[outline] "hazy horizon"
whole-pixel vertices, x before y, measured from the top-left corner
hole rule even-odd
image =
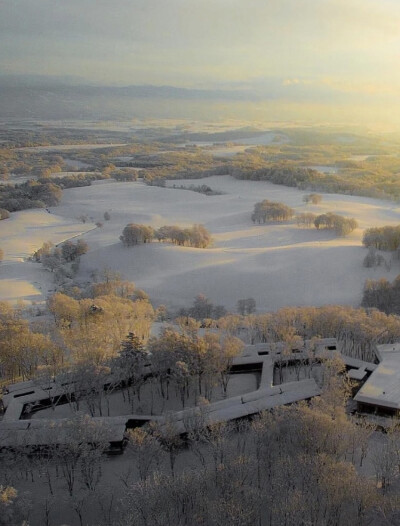
[[[400,49],[400,4],[394,0],[304,0],[300,3],[293,0],[251,0],[245,3],[237,0],[203,0],[199,2],[176,0],[161,2],[154,0],[117,0],[111,3],[105,1],[71,0],[67,2],[44,0],[2,0],[0,6],[0,81],[9,78],[22,80],[28,76],[46,80],[55,88],[57,84],[119,87],[128,86],[165,86],[195,90],[185,111],[171,111],[171,117],[183,114],[190,118],[217,111],[222,117],[243,118],[265,120],[304,120],[308,122],[326,121],[393,129],[400,129],[400,115],[396,110],[399,98],[400,76],[396,67]],[[202,101],[204,93],[210,101],[213,92],[219,104],[217,109],[194,108],[194,101]],[[220,108],[225,100],[231,107]]]

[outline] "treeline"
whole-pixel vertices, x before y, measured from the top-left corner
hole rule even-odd
[[[179,246],[185,246],[199,248],[206,248],[211,244],[212,240],[211,236],[207,229],[202,225],[194,225],[190,228],[183,228],[176,226],[163,226],[158,229],[153,229],[152,226],[130,223],[124,229],[120,239],[124,246],[128,247],[150,242],[156,239],[161,242],[170,242]]]
[[[316,154],[313,148],[314,157],[305,147],[280,146],[275,154],[276,148],[272,147],[239,153],[232,159],[216,159],[201,152],[197,153],[187,152],[176,152],[157,156],[156,160],[159,166],[145,168],[142,163],[140,167],[144,167],[143,173],[145,180],[161,179],[165,178],[172,179],[208,177],[214,175],[230,175],[238,179],[258,181],[265,181],[306,190],[389,199],[400,199],[400,185],[393,178],[394,173],[380,169],[375,165],[370,169],[351,169],[356,163],[344,160],[340,163],[343,167],[343,173],[332,173],[326,174],[305,166],[305,157],[311,165]],[[326,163],[326,151],[320,161],[322,165]],[[384,158],[380,158],[378,162],[384,162]]]
[[[150,181],[160,179],[177,179],[206,177],[214,175],[226,175],[228,172],[228,161],[221,159],[216,159],[210,154],[199,149],[198,151],[183,151],[165,152],[161,154],[152,156],[151,162],[157,165],[145,167],[141,161],[140,167],[144,167],[143,176],[146,181]]]
[[[393,314],[400,315],[400,275],[395,278],[395,279],[391,284],[387,279],[383,278],[376,280],[367,280],[364,287],[362,302],[362,306],[366,308],[375,308],[387,314]]]
[[[90,186],[93,181],[107,179],[110,177],[107,173],[92,172],[90,173],[78,173],[61,177],[53,177],[39,178],[38,181],[43,184],[50,182],[58,186],[63,189],[73,188],[78,187]]]
[[[363,237],[363,242],[362,240],[364,246],[386,251],[395,251],[399,249],[400,245],[400,225],[398,226],[387,226],[370,228],[365,231]]]
[[[56,153],[29,151],[7,148],[0,148],[0,178],[4,180],[8,180],[10,175],[30,177],[31,178],[46,176],[62,171],[65,166],[64,159]]]
[[[310,168],[297,166],[289,163],[297,160],[287,161],[291,157],[282,153],[282,162],[272,164],[261,155],[245,153],[237,155],[233,161],[225,166],[227,173],[238,179],[258,181],[268,181],[276,184],[294,187],[304,190],[322,191],[328,193],[336,193],[348,195],[357,195],[369,197],[388,199],[400,199],[400,186],[393,183],[393,175],[385,176],[385,174],[363,174],[359,177],[347,177],[346,173],[340,174],[333,173],[325,174]]]
[[[49,206],[56,206],[60,202],[62,195],[62,191],[59,186],[51,182],[40,182],[31,180],[24,183],[15,185],[0,185],[0,207],[10,212],[33,208],[43,208]]]
[[[238,179],[258,181],[268,181],[277,184],[304,189],[313,188],[313,185],[321,183],[324,179],[324,175],[317,171],[309,168],[305,168],[282,164],[274,165],[261,161],[250,155],[246,156],[238,161],[233,161],[231,165],[227,167],[230,175]],[[259,167],[260,162],[265,166]]]
[[[238,337],[251,344],[264,342],[273,343],[284,341],[290,341],[294,338],[302,341],[311,339],[317,335],[322,338],[333,337],[337,339],[344,354],[369,361],[375,361],[374,343],[389,343],[400,340],[400,317],[373,310],[358,309],[342,306],[324,306],[322,307],[288,307],[275,312],[255,315],[241,316],[231,314],[218,320],[218,327],[230,334]]]

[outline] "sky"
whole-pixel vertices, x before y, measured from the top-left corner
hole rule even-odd
[[[332,106],[332,101],[350,111],[356,106],[372,109],[372,113],[399,120],[400,80],[400,0],[0,0],[0,72],[4,74],[31,74],[79,77],[82,81],[110,85],[165,85],[202,89],[248,90],[254,96],[271,101],[285,100],[293,104]]]

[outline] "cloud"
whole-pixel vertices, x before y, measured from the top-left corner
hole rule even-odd
[[[344,82],[356,76],[368,83],[379,77],[389,84],[400,54],[400,2],[395,0],[246,0],[114,0],[3,0],[0,4],[0,66],[11,72],[22,73],[27,71],[51,74],[85,75],[94,80],[109,83],[167,83],[194,87],[202,83],[214,83],[250,80],[262,77],[285,78],[288,86],[297,79],[304,85],[302,78],[336,78]]]

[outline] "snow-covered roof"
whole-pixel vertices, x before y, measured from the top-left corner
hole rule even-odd
[[[4,422],[0,423],[0,448],[19,447],[51,445],[62,446],[71,442],[71,438],[76,432],[70,420],[66,419],[60,419],[56,420],[19,420],[12,422]],[[121,420],[121,418],[92,418],[91,420],[101,425],[102,433],[101,432],[102,439],[108,442],[119,442],[123,440],[126,428],[126,417]]]
[[[355,397],[355,401],[394,409],[400,409],[400,343],[393,344],[377,345],[377,353],[380,363],[360,390]]]

